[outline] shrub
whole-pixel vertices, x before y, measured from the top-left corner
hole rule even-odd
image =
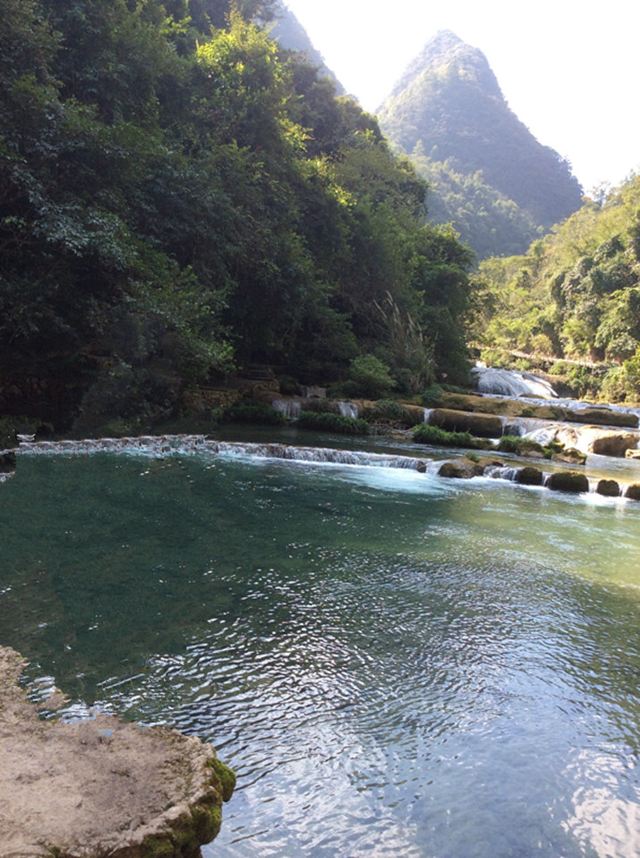
[[[355,395],[374,399],[379,398],[390,391],[395,385],[388,366],[373,355],[364,355],[356,358],[352,361],[349,373],[349,379]]]
[[[350,435],[363,435],[368,433],[369,429],[367,422],[361,419],[355,419],[332,413],[304,411],[300,414],[297,425],[302,428],[333,432]]]
[[[527,456],[543,457],[550,460],[555,454],[565,452],[566,449],[564,444],[555,440],[544,446],[531,439],[508,435],[501,438],[496,448],[499,452],[510,453],[526,457]]]
[[[545,455],[545,448],[537,442],[530,439],[514,436],[505,435],[500,440],[496,449],[501,452],[522,455],[528,455],[532,453],[536,453],[541,455]]]
[[[442,390],[451,393],[464,395],[468,395],[470,391],[468,387],[463,387],[459,385],[446,383],[442,383],[440,386]],[[434,385],[434,387],[438,387],[438,385]]]
[[[311,399],[305,401],[304,408],[305,411],[317,413],[329,413],[336,414],[336,406],[334,402],[328,399]]]
[[[425,391],[422,398],[423,405],[426,407],[437,405],[441,400],[444,390],[443,386],[436,384],[431,384]]]
[[[285,424],[286,420],[285,416],[270,406],[262,403],[238,403],[226,409],[222,415],[222,422],[229,423],[236,423],[257,424],[273,426],[277,426]]]
[[[399,403],[392,400],[380,400],[371,408],[366,410],[363,415],[365,420],[373,422],[383,422],[406,428],[409,428],[415,425],[416,421],[415,417],[405,408]]]
[[[422,424],[415,428],[413,434],[413,440],[417,443],[427,444],[437,446],[469,448],[470,449],[487,449],[491,446],[489,442],[482,439],[476,438],[467,432],[452,432],[427,424]]]
[[[560,376],[566,375],[571,369],[571,365],[564,361],[558,360],[549,368],[548,373],[549,375]]]

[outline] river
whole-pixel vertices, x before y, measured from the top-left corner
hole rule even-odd
[[[21,457],[16,476],[0,486],[0,534],[3,558],[0,586],[2,643],[16,647],[32,662],[27,673],[32,695],[44,695],[54,682],[70,695],[67,717],[86,715],[92,705],[152,724],[168,723],[212,742],[239,774],[238,790],[225,812],[221,837],[203,853],[209,856],[427,856],[431,858],[502,858],[508,856],[636,856],[640,851],[640,504],[561,495],[482,479],[462,483],[408,470],[205,456],[102,455]]]

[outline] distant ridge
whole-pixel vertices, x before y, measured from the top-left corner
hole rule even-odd
[[[576,211],[581,205],[582,191],[569,166],[554,150],[541,144],[508,106],[496,77],[483,53],[464,42],[450,30],[438,32],[409,65],[378,112],[381,125],[388,137],[414,160],[419,170],[432,182],[438,216],[453,221],[480,256],[521,252],[535,236]]]
[[[276,19],[270,26],[270,34],[283,48],[304,54],[309,63],[318,68],[320,74],[334,82],[337,94],[345,94],[344,88],[332,70],[327,66],[321,53],[316,49],[304,27],[292,11],[288,8],[284,2],[277,2],[276,7]]]

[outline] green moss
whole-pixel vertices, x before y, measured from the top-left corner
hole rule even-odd
[[[299,416],[298,424],[301,428],[334,432],[341,434],[354,435],[363,435],[368,434],[369,428],[367,422],[361,419],[355,419],[331,413],[320,413],[304,411]]]
[[[545,448],[538,443],[530,439],[506,435],[501,438],[497,448],[500,452],[517,454],[525,456],[532,454],[537,454],[541,456],[545,456]]]
[[[164,837],[159,837],[155,836],[145,841],[142,851],[143,858],[174,858],[175,854],[175,849],[171,841]]]
[[[211,808],[210,812],[211,824],[211,829],[214,833],[211,839],[214,839],[218,834],[221,828],[222,822],[222,810],[220,806],[216,806]]]
[[[413,434],[413,439],[416,443],[420,443],[438,446],[467,448],[472,449],[487,449],[491,446],[488,442],[473,436],[467,432],[452,432],[439,427],[426,424],[421,424],[414,429]]]
[[[219,824],[216,828],[216,822],[217,818],[215,811],[220,809],[216,806],[204,805],[195,806],[192,811],[193,828],[196,836],[200,844],[209,843],[216,837],[219,832]]]
[[[381,422],[405,428],[409,428],[415,425],[415,418],[410,411],[394,400],[380,400],[372,407],[366,410],[361,417],[369,422]]]
[[[236,785],[236,776],[232,769],[231,769],[215,757],[210,764],[216,776],[220,783],[222,796],[225,802],[229,801],[232,795]]]
[[[194,824],[194,820],[192,816],[182,819],[182,827],[174,831],[173,838],[175,853],[179,855],[192,853],[196,854],[199,850],[199,846],[203,845],[202,841],[197,836]]]
[[[423,405],[426,407],[437,405],[441,402],[444,390],[442,386],[437,384],[433,384],[425,390],[422,399]]]
[[[255,424],[275,426],[286,424],[286,418],[279,412],[270,406],[263,403],[239,403],[228,408],[223,412],[221,418],[222,422],[231,423],[238,423]]]

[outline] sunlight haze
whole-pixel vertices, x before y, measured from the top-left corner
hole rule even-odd
[[[640,6],[619,0],[591,6],[576,2],[513,3],[506,0],[452,0],[444,5],[415,0],[399,0],[391,6],[378,0],[287,0],[287,4],[306,28],[312,41],[346,88],[359,99],[367,110],[375,111],[411,59],[438,30],[450,29],[466,42],[483,50],[512,109],[542,143],[553,147],[572,164],[575,173],[587,191],[602,182],[616,184],[639,167],[640,117],[631,107],[637,75],[637,34],[640,23]]]

